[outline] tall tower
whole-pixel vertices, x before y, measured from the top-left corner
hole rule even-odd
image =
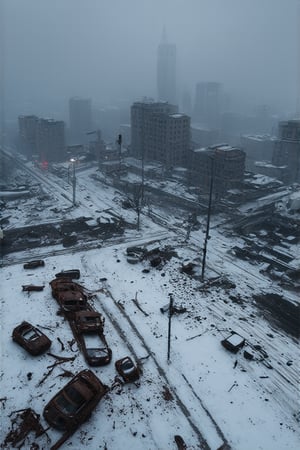
[[[210,128],[218,128],[219,124],[221,108],[221,97],[222,85],[217,82],[199,82],[196,86],[196,91],[194,109],[194,120]]]
[[[82,98],[78,97],[72,97],[69,101],[69,108],[70,128],[72,140],[74,143],[79,144],[87,142],[87,138],[86,133],[92,130],[92,116],[91,99]]]
[[[167,42],[167,38],[165,29],[164,28],[161,42],[158,47],[157,60],[157,83],[158,101],[167,101],[172,104],[177,104],[176,93],[176,45]]]
[[[40,160],[40,161],[57,162],[64,161],[65,157],[65,125],[63,121],[57,121],[53,119],[39,119],[37,123],[36,138],[36,142],[37,150]]]

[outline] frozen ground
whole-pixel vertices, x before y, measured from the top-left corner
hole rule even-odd
[[[168,229],[155,225],[146,217],[142,215],[140,232],[128,229],[121,242],[103,242],[100,247],[88,251],[57,246],[52,249],[38,248],[4,257],[0,275],[1,297],[1,443],[10,429],[10,412],[30,407],[41,415],[46,402],[69,380],[61,376],[64,369],[76,373],[87,366],[76,345],[68,345],[73,336],[67,322],[57,314],[58,305],[51,295],[49,283],[60,269],[79,268],[82,275],[79,281],[94,295],[94,307],[104,314],[106,338],[113,352],[113,359],[109,366],[92,369],[110,387],[116,374],[113,362],[128,354],[141,363],[143,368],[140,387],[130,384],[120,389],[113,388],[96,408],[89,422],[85,423],[62,448],[161,450],[176,448],[174,435],[182,435],[188,449],[217,449],[224,443],[236,450],[293,450],[299,447],[299,350],[297,337],[284,332],[256,307],[253,295],[270,292],[283,293],[280,287],[259,273],[259,267],[234,258],[229,251],[237,240],[221,232],[220,218],[213,219],[204,283],[181,272],[182,265],[194,260],[200,266],[203,231],[192,232],[189,242],[185,242],[185,229],[175,226],[181,214],[179,210],[176,219],[170,216]],[[48,207],[36,212],[42,204],[23,199],[15,209],[10,209],[12,227],[17,219],[20,224],[49,220],[60,220],[67,216],[97,216],[112,206],[130,221],[135,221],[135,212],[122,210],[118,202],[119,194],[89,178],[91,170],[78,174],[78,207],[69,209],[72,196],[71,188],[49,174],[46,185],[41,177],[41,189],[49,192]],[[75,356],[74,361],[59,366],[40,384],[53,361],[52,356],[31,357],[11,340],[11,331],[23,320],[39,325],[52,340],[51,353],[62,356]],[[146,260],[135,265],[127,263],[126,254],[127,243],[141,245],[155,240],[158,247],[171,246],[178,254],[155,269]],[[220,342],[232,329],[246,339],[248,349],[257,349],[253,361],[244,359],[243,349],[235,355],[223,348]],[[159,311],[168,301],[172,292],[175,304],[186,308],[186,312],[172,317],[171,350],[169,363],[167,357],[168,316]],[[24,270],[21,261],[45,257],[45,267],[34,270]],[[22,284],[45,284],[44,292],[22,293]],[[23,448],[29,448],[34,440],[43,450],[50,447],[45,437],[38,440],[31,435]],[[291,302],[297,303],[297,295],[284,292]],[[53,443],[59,434],[49,429],[48,434]],[[136,297],[143,313],[133,301]],[[64,343],[64,352],[58,338]]]

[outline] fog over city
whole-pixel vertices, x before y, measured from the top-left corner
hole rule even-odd
[[[299,450],[300,225],[300,0],[0,0],[0,393],[0,449],[80,450]]]
[[[299,45],[297,36],[298,0],[100,0],[2,0],[2,57],[4,64],[4,86],[6,119],[15,119],[18,115],[31,113],[65,118],[67,114],[67,100],[74,95],[92,98],[95,105],[112,105],[122,101],[130,103],[145,96],[157,98],[156,77],[157,49],[165,29],[168,42],[176,44],[177,58],[177,99],[180,106],[183,94],[188,93],[193,102],[196,83],[200,81],[216,81],[222,83],[227,96],[226,109],[250,111],[258,105],[266,104],[275,115],[279,112],[293,114],[296,109]]]

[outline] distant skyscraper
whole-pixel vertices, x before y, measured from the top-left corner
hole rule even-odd
[[[273,165],[278,166],[285,166],[286,170],[286,176],[284,181],[288,183],[300,182],[300,119],[296,119],[292,120],[279,122],[279,139],[275,142],[272,160]]]
[[[198,122],[210,128],[218,128],[220,124],[220,118],[222,95],[222,85],[217,82],[201,82],[196,84],[196,91],[194,109],[193,119]]]
[[[23,115],[18,117],[19,129],[19,137],[20,149],[28,158],[32,158],[33,155],[36,155],[37,150],[36,141],[38,117],[34,115],[30,115],[24,116]]]
[[[76,97],[72,97],[69,101],[69,112],[70,126],[71,138],[74,143],[83,143],[87,141],[86,133],[92,130],[92,120],[91,99],[88,99]]]
[[[40,161],[57,162],[64,161],[65,157],[65,148],[64,121],[57,121],[53,119],[39,119],[37,123],[36,140],[37,151]]]
[[[173,104],[177,104],[176,91],[176,45],[167,42],[166,33],[164,29],[163,33],[162,40],[158,47],[157,62],[157,79],[158,101],[167,101]]]

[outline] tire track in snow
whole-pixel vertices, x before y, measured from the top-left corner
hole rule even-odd
[[[187,406],[177,393],[175,386],[173,386],[164,370],[157,360],[141,334],[135,325],[122,307],[120,307],[108,289],[103,289],[103,293],[110,298],[118,311],[126,321],[135,335],[139,340],[141,344],[145,349],[154,363],[159,374],[166,384],[172,388],[172,394],[176,400],[176,402],[182,413],[185,417],[193,431],[197,436],[202,450],[209,450],[211,449],[201,431],[193,420]],[[119,323],[101,300],[97,294],[97,298],[104,312],[117,332],[127,345],[129,350],[138,362],[139,358],[134,348],[128,339],[125,332],[122,328]],[[225,446],[224,449],[230,450],[230,447],[223,433],[212,417],[197,396],[196,398],[199,402],[201,408],[209,419],[218,437]],[[186,383],[187,388],[191,390],[190,384]],[[192,390],[193,396],[195,392]]]

